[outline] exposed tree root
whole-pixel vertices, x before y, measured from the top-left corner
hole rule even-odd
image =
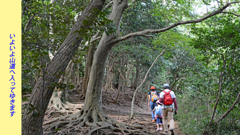
[[[81,110],[81,111],[75,114],[64,116],[58,118],[52,119],[54,120],[44,122],[43,127],[45,132],[54,131],[57,133],[55,130],[57,129],[61,129],[62,130],[57,132],[60,134],[68,134],[72,133],[93,134],[97,132],[106,132],[109,134],[122,134],[126,135],[135,134],[150,134],[148,135],[155,134],[151,132],[145,129],[144,129],[142,125],[132,125],[125,123],[120,122],[107,116],[103,111],[96,111],[99,109],[92,109],[92,108],[86,111]],[[84,128],[88,126],[91,130],[84,131],[83,128]]]
[[[68,102],[68,101],[65,103],[64,104],[61,100],[62,92],[61,91],[57,92],[53,94],[49,103],[48,108],[45,114],[48,115],[48,118],[52,116],[54,114],[59,114],[61,115],[68,114],[66,115],[71,114],[76,114],[83,106],[83,104],[73,104]]]
[[[95,131],[99,130],[100,129],[106,128],[112,126],[110,125],[106,125],[108,126],[99,127],[92,130],[87,134],[90,135]]]

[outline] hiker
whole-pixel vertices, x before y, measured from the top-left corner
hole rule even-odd
[[[155,117],[157,124],[157,130],[156,131],[162,130],[162,102],[161,104],[158,100],[157,102],[156,100],[157,106],[156,105],[154,109],[153,110],[153,114],[155,110]],[[160,129],[159,127],[160,124]]]
[[[174,126],[173,113],[177,114],[177,104],[176,97],[174,93],[174,92],[169,89],[169,84],[164,84],[164,92],[163,90],[160,94],[160,100],[159,98],[160,103],[163,103],[162,110],[162,114],[164,131],[167,133],[168,132],[167,119],[168,117],[170,120],[170,128],[169,128],[171,132],[171,135],[174,135]],[[173,107],[173,102],[174,104],[175,110]]]
[[[151,109],[152,118],[152,122],[155,122],[155,118],[153,110],[155,107],[156,106],[157,106],[156,102],[159,98],[158,94],[159,96],[159,94],[155,89],[154,85],[153,87],[152,85],[150,89],[151,90],[148,95],[148,105]]]

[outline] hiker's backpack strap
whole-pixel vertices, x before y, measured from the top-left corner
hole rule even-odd
[[[155,95],[156,93],[156,91],[152,92],[154,91],[151,91],[151,96]],[[154,93],[154,94],[153,95],[153,93]]]
[[[169,92],[163,91],[165,94],[169,93],[170,95],[171,90],[167,91]]]

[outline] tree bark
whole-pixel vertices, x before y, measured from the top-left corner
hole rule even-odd
[[[90,45],[87,56],[87,60],[85,68],[85,71],[83,79],[82,88],[80,95],[80,98],[83,99],[84,99],[86,94],[88,82],[89,82],[89,78],[91,70],[93,59],[94,51],[96,47],[97,44],[96,43],[92,43],[94,44]]]
[[[138,59],[136,62],[136,75],[135,80],[133,86],[134,90],[135,89],[137,88],[137,85],[139,77],[139,67],[140,69]]]
[[[79,70],[79,66],[78,62],[76,66],[77,70],[76,81],[76,89],[79,90],[80,86],[80,79]]]
[[[77,79],[76,74],[76,63],[74,63],[71,73],[71,78],[70,82],[71,80],[71,85],[75,86],[73,87],[76,88],[77,86],[77,84],[76,77]]]
[[[70,63],[69,61],[68,65],[65,70],[65,73],[63,77],[63,85],[64,83],[67,87],[69,81],[70,83],[71,81],[72,72],[74,64],[72,60],[70,60]],[[62,91],[61,102],[62,100],[64,104],[65,103],[68,101],[69,103],[71,100],[69,96],[69,95],[66,90],[68,89],[66,88],[65,87]]]
[[[130,62],[127,64],[127,68],[126,79],[126,86],[129,87],[130,82],[130,78],[129,80],[130,76],[131,72],[132,72],[133,66]]]
[[[119,72],[118,76],[119,74],[118,79],[118,91],[121,91],[122,90],[123,82],[123,78],[121,74],[121,71],[118,67]]]
[[[112,81],[114,75],[113,72],[114,60],[114,56],[113,58],[110,52],[108,59],[107,69],[106,67],[107,71],[106,78],[105,84],[106,82],[105,88],[105,92],[106,92],[110,89],[114,89],[112,88],[112,84],[113,86]]]
[[[126,61],[127,61],[125,57],[125,55],[121,55],[123,56],[119,56],[121,57],[120,60],[119,64],[120,66],[118,69],[119,73],[118,88],[118,90],[123,90],[123,87],[126,86],[126,82],[125,69]]]
[[[30,97],[28,106],[26,110],[24,111],[24,115],[22,119],[22,134],[25,135],[39,135],[43,134],[42,125],[43,120],[45,112],[54,89],[55,85],[52,85],[57,83],[61,75],[65,70],[69,62],[72,58],[81,42],[83,38],[82,37],[82,36],[78,34],[85,34],[85,31],[80,31],[79,33],[80,28],[82,30],[87,28],[93,23],[94,19],[88,20],[88,24],[87,26],[83,24],[83,20],[90,18],[96,18],[98,13],[102,10],[105,0],[92,0],[85,9],[83,13],[78,19],[78,21],[74,24],[72,29],[65,40],[62,44],[57,53],[50,63],[47,66],[44,71],[46,72],[44,78],[45,78],[44,82],[41,76],[34,87],[34,88]],[[28,110],[30,106],[34,110],[32,111]],[[45,89],[41,89],[43,85]],[[36,116],[36,114],[40,114],[40,116]],[[44,102],[41,102],[41,98],[42,100]],[[43,98],[42,95],[42,91],[43,93]]]
[[[90,75],[89,83],[87,88],[86,99],[84,103],[84,107],[83,108],[84,112],[90,112],[92,108],[93,109],[95,109],[91,111],[96,112],[103,112],[100,99],[102,92],[102,86],[104,74],[104,72],[106,60],[110,50],[114,44],[110,44],[110,41],[117,38],[116,34],[111,34],[107,36],[105,32],[101,39],[97,49],[94,55],[94,58],[92,67]],[[117,26],[119,26],[120,20],[125,9],[127,8],[128,0],[123,0],[121,1],[114,1],[111,13],[109,17],[110,20],[113,20],[113,23]]]

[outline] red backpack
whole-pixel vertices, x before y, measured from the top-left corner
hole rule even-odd
[[[165,93],[163,103],[165,105],[172,105],[173,104],[173,100],[170,94],[171,90],[168,91],[170,92],[162,91]]]

